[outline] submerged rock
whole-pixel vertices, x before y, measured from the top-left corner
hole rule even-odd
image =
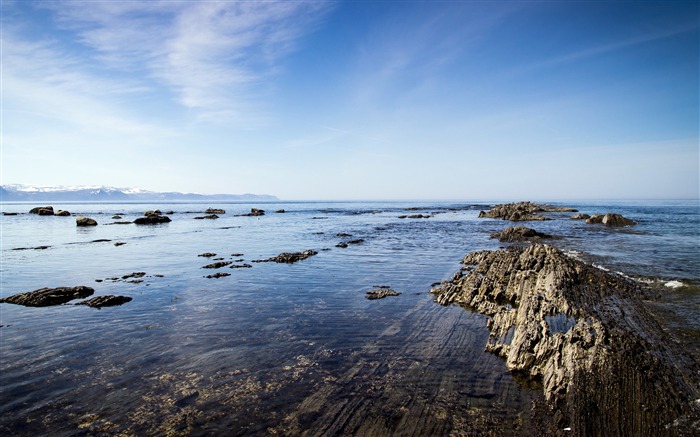
[[[205,278],[211,279],[212,278],[218,278],[230,276],[232,275],[230,273],[222,272],[217,272],[217,273],[205,276]]]
[[[75,305],[84,305],[98,309],[103,307],[118,306],[131,301],[132,297],[122,296],[106,295],[108,296],[99,296],[83,301],[75,303]]]
[[[465,267],[450,280],[431,290],[437,302],[444,305],[456,303],[488,316],[487,327],[491,333],[485,349],[502,357],[509,369],[541,382],[545,400],[558,415],[548,433],[555,435],[557,429],[570,428],[570,435],[683,435],[677,427],[690,419],[697,420],[700,415],[699,407],[691,401],[697,398],[698,377],[697,365],[666,336],[640,299],[652,296],[651,291],[639,283],[608,273],[571,258],[551,246],[536,244],[526,248],[510,248],[506,250],[473,252],[464,258]],[[620,433],[618,424],[625,424],[625,431]]]
[[[370,300],[375,300],[384,298],[390,296],[398,296],[402,294],[396,291],[389,288],[382,288],[377,289],[368,291],[365,297]]]
[[[264,260],[254,260],[252,261],[258,263],[263,262],[292,263],[299,261],[304,260],[310,257],[318,254],[318,252],[314,250],[306,250],[302,252],[286,253],[281,253],[280,255]]]
[[[54,214],[54,210],[52,206],[45,206],[43,207],[38,207],[34,208],[29,211],[30,214],[34,214],[46,216],[53,216]]]
[[[573,220],[586,220],[590,218],[591,216],[587,214],[576,214],[570,217]]]
[[[207,208],[209,209],[205,210],[205,214],[225,214],[225,210],[221,209],[211,208]]]
[[[209,214],[211,215],[201,216],[200,216],[193,218],[199,220],[204,219],[218,219],[219,217],[218,215],[214,214]]]
[[[80,227],[95,226],[98,224],[94,219],[86,217],[81,216],[76,218],[76,225]]]
[[[59,210],[53,214],[56,216],[71,216],[71,213],[68,211],[63,210]]]
[[[625,217],[621,215],[612,213],[608,213],[604,215],[596,215],[589,217],[591,218],[586,219],[586,223],[591,224],[602,224],[609,227],[617,227],[632,226],[638,223]]]
[[[233,263],[232,261],[220,261],[215,263],[214,263],[203,266],[202,268],[211,269],[216,269],[224,267]]]
[[[30,292],[17,294],[4,299],[0,299],[0,303],[9,303],[32,307],[39,307],[59,305],[69,302],[70,300],[88,297],[94,293],[94,289],[86,286],[77,286],[75,287],[43,288]]]
[[[554,237],[545,233],[541,233],[533,229],[522,226],[517,226],[515,227],[509,227],[499,233],[491,234],[491,238],[498,238],[500,242],[513,242],[534,241],[538,241],[544,239],[550,239]]]

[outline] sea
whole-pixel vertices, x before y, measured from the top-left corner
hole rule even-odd
[[[132,297],[129,303],[100,309],[73,304],[36,308],[0,303],[0,435],[439,435],[479,433],[526,436],[531,427],[527,413],[542,393],[537,384],[510,373],[501,359],[483,350],[489,335],[485,317],[461,307],[437,305],[428,291],[460,270],[460,260],[471,251],[505,247],[490,236],[514,223],[477,217],[494,202],[321,202],[255,203],[54,203],[53,208],[71,211],[70,217],[28,215],[34,203],[3,203],[0,219],[0,298],[41,288],[84,285],[95,289],[94,296],[113,295]],[[577,201],[556,203],[591,215],[614,211],[639,223],[635,226],[615,229],[571,219],[572,213],[548,213],[549,221],[519,223],[562,238],[550,242],[570,255],[607,271],[655,285],[660,292],[653,305],[666,327],[681,336],[695,354],[700,348],[700,209],[698,199],[685,201]],[[158,225],[114,224],[119,221],[132,221],[154,208],[167,213],[172,222]],[[284,253],[314,250],[318,254],[294,263],[258,262]],[[387,287],[401,294],[370,301],[367,292]],[[225,209],[218,219],[199,219],[208,207]],[[96,227],[76,227],[76,215],[96,219]],[[203,268],[216,261],[231,263],[218,269]],[[254,208],[265,210],[264,216],[245,216]]]

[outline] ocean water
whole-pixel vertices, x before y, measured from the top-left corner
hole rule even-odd
[[[95,295],[124,295],[134,299],[122,306],[99,309],[73,305],[33,308],[0,303],[0,432],[6,435],[174,434],[191,435],[446,435],[454,431],[491,430],[503,435],[528,433],[527,412],[539,389],[513,377],[500,359],[483,351],[488,335],[485,317],[458,307],[439,307],[428,292],[433,283],[451,278],[466,252],[504,246],[488,236],[512,223],[476,217],[491,204],[463,202],[280,202],[276,203],[162,204],[53,204],[74,214],[70,217],[45,217],[26,214],[35,204],[2,204],[2,211],[21,214],[1,216],[1,297],[46,287],[87,285],[95,288]],[[634,227],[612,229],[569,219],[571,213],[548,214],[556,220],[522,224],[563,238],[552,243],[599,267],[661,284],[668,284],[658,304],[672,328],[700,332],[700,209],[697,201],[567,203],[587,214],[617,212],[640,223]],[[112,224],[115,213],[130,221],[155,208],[173,212],[170,223],[150,226]],[[282,253],[315,249],[319,254],[293,264],[253,263]],[[197,256],[208,251],[246,268],[204,269],[214,259]],[[378,300],[365,299],[366,292],[385,285],[402,294]],[[216,220],[195,220],[208,206],[227,210]],[[75,227],[75,215],[92,216],[100,225],[92,228]],[[264,217],[243,217],[252,207],[266,210]],[[364,242],[340,248],[337,243],[358,239]],[[135,272],[144,272],[143,278],[122,278]],[[231,274],[221,278],[205,278],[218,272]],[[431,218],[399,218],[422,213]]]

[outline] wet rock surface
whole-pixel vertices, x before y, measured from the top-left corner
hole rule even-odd
[[[636,222],[621,215],[613,213],[608,213],[604,215],[594,215],[585,220],[587,224],[602,224],[609,227],[619,227],[632,226],[637,224]]]
[[[163,216],[153,212],[144,217],[140,217],[134,220],[133,224],[142,225],[146,225],[166,223],[170,222],[172,220],[167,216]]]
[[[216,269],[224,267],[229,265],[233,263],[230,261],[219,261],[214,263],[203,266],[202,268],[211,269]]]
[[[132,300],[132,297],[122,296],[108,295],[106,296],[99,296],[83,301],[75,303],[75,305],[85,305],[94,308],[98,308],[115,306],[119,306]]]
[[[301,252],[285,253],[281,253],[280,255],[263,260],[254,260],[252,261],[258,263],[265,262],[288,263],[294,263],[298,261],[304,260],[310,257],[318,254],[318,252],[314,250],[306,250]]]
[[[91,218],[81,216],[76,218],[76,226],[82,227],[97,226],[98,223],[93,219]]]
[[[216,215],[221,214],[221,215],[225,214],[225,210],[216,208],[207,208],[209,209],[205,210],[205,214],[214,215]]]
[[[639,283],[603,271],[568,257],[551,246],[536,244],[531,247],[469,253],[463,260],[465,267],[450,280],[431,290],[440,305],[458,304],[488,316],[487,327],[491,333],[485,349],[503,358],[510,370],[542,384],[545,405],[533,406],[533,415],[538,408],[549,413],[551,420],[543,422],[543,434],[560,435],[564,428],[571,428],[566,435],[697,435],[700,431],[700,405],[695,401],[700,395],[698,366],[660,327],[642,300],[652,298],[655,291]]]
[[[214,214],[210,214],[210,215],[194,217],[194,219],[200,220],[205,219],[218,219],[219,217],[218,215]]]
[[[59,210],[53,214],[56,216],[71,216],[71,213],[68,211],[63,210]]]
[[[54,210],[52,206],[45,206],[43,207],[38,207],[32,208],[29,212],[30,214],[34,214],[48,216],[53,216],[54,214]]]
[[[238,215],[239,216],[263,216],[265,215],[265,211],[260,209],[255,208],[251,208],[251,212],[250,213]]]
[[[367,292],[365,297],[369,300],[376,300],[391,296],[398,296],[402,294],[390,288],[386,287],[381,287]]]
[[[16,294],[0,300],[0,303],[9,303],[32,307],[39,307],[59,305],[66,303],[74,299],[78,299],[88,297],[94,293],[94,289],[86,286],[77,286],[74,287],[42,288],[31,292]]]
[[[536,221],[551,220],[550,218],[540,215],[540,213],[563,212],[577,212],[577,210],[572,208],[560,206],[555,206],[544,204],[540,204],[527,201],[528,202],[522,202],[496,205],[490,210],[486,212],[480,211],[478,218],[493,218],[514,221]]]
[[[491,238],[497,238],[501,242],[509,242],[540,241],[544,239],[553,239],[551,235],[539,232],[533,229],[521,226],[507,228],[499,233],[491,234]]]

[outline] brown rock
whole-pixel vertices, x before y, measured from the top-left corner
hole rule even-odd
[[[75,305],[84,305],[98,309],[103,307],[118,306],[131,301],[132,297],[122,296],[106,295],[108,296],[99,296],[83,301],[75,303]]]
[[[96,225],[98,224],[94,219],[86,217],[80,216],[76,218],[76,225],[80,227],[98,226]]]
[[[304,260],[310,257],[318,254],[318,252],[314,250],[307,250],[302,252],[286,253],[281,253],[280,255],[264,260],[254,260],[253,262],[259,263],[262,262],[268,262],[287,263],[291,264],[301,260]]]
[[[54,211],[52,206],[46,206],[44,207],[38,207],[34,208],[29,211],[30,214],[46,215],[50,215],[52,216],[54,215]]]
[[[544,239],[550,239],[554,237],[545,233],[541,233],[533,229],[521,226],[507,228],[501,232],[492,234],[490,238],[498,238],[500,242],[511,242],[534,241],[538,241]]]
[[[585,223],[592,224],[603,224],[609,227],[617,227],[632,226],[638,224],[634,221],[626,218],[621,215],[612,213],[608,213],[604,215],[595,215],[587,219]]]

